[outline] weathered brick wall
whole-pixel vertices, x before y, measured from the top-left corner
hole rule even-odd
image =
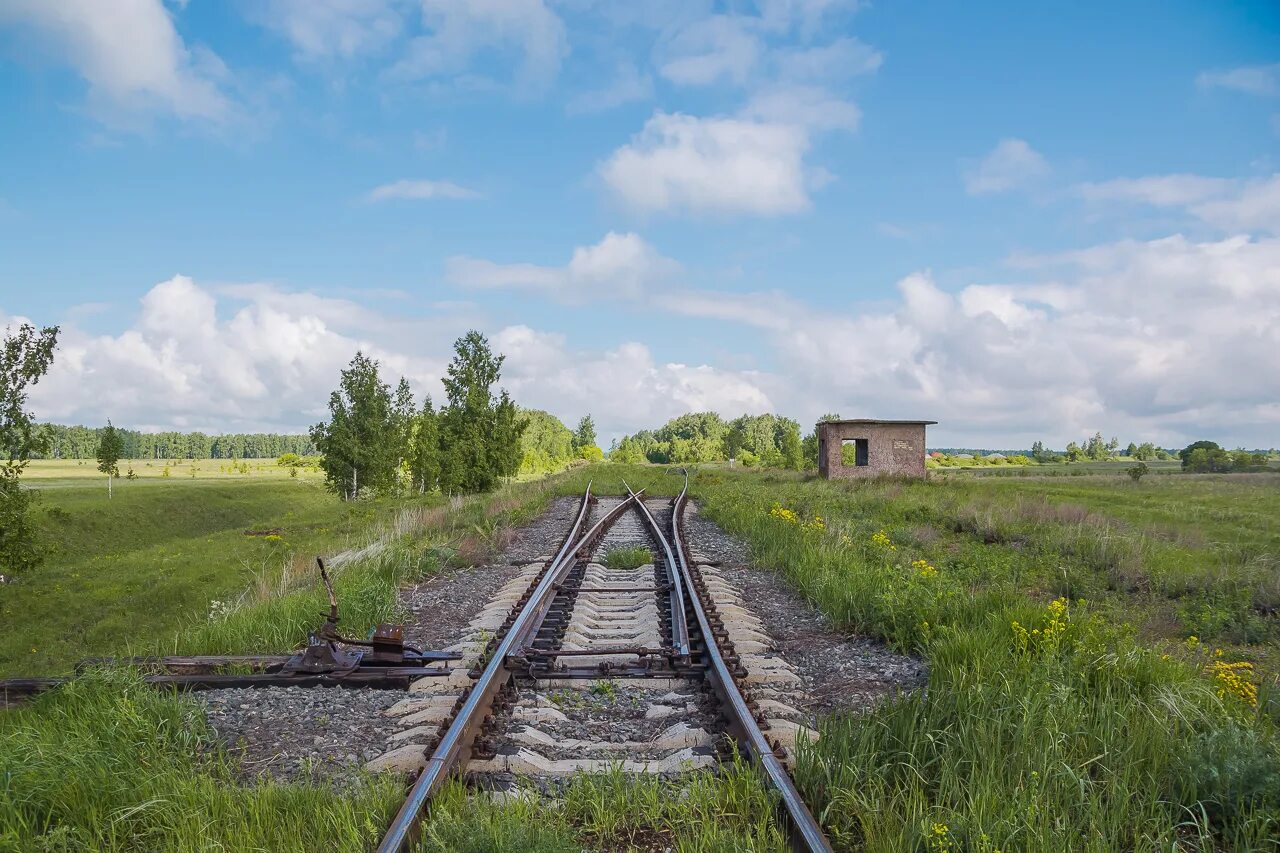
[[[854,424],[824,423],[819,425],[820,452],[819,469],[822,476],[830,478],[850,478],[886,475],[926,476],[925,457],[925,424]],[[842,461],[842,441],[854,439],[868,439],[868,466],[843,466]]]

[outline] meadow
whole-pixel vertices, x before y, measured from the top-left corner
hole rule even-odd
[[[786,471],[695,471],[691,488],[707,514],[751,544],[756,561],[783,574],[843,631],[864,633],[929,660],[929,689],[887,703],[865,718],[827,718],[819,742],[803,755],[797,779],[840,850],[1250,850],[1273,846],[1280,835],[1276,606],[1280,606],[1280,475],[1239,475],[1030,477],[940,477],[927,481],[826,482]],[[322,606],[314,576],[294,567],[318,550],[385,537],[384,550],[341,567],[337,585],[352,632],[393,615],[396,585],[454,563],[474,562],[557,495],[579,493],[588,477],[600,492],[621,492],[621,480],[673,495],[680,478],[654,466],[600,465],[444,505],[438,500],[341,505],[302,477],[124,483],[108,507],[104,484],[59,483],[42,496],[43,528],[65,539],[65,563],[80,566],[74,587],[52,559],[36,576],[0,589],[4,608],[15,590],[39,584],[49,620],[87,593],[110,602],[117,584],[135,583],[112,629],[92,633],[48,658],[50,664],[130,646],[231,652],[290,646]],[[235,786],[232,760],[218,750],[192,702],[144,689],[126,672],[104,672],[0,719],[0,849],[332,849],[367,850],[398,803],[399,785],[376,779],[346,794],[300,785]],[[688,850],[779,849],[777,834],[752,819],[769,799],[749,773],[733,771],[673,802],[643,784],[615,778],[582,780],[560,808],[538,800],[480,808],[454,789],[428,826],[424,849],[559,850],[661,841]],[[207,567],[215,577],[181,583],[182,619],[158,625],[148,589],[173,573],[196,579]],[[276,544],[242,533],[270,525],[287,531]],[[14,610],[33,632],[50,631],[23,611],[35,605],[33,595]],[[34,667],[15,653],[5,664],[29,673]]]

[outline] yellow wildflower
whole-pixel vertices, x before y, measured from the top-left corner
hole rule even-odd
[[[918,573],[922,577],[929,578],[938,575],[937,569],[926,560],[922,559],[913,560],[911,565]]]
[[[802,529],[808,532],[823,532],[826,528],[823,518],[819,515],[815,515],[812,520],[802,525]]]
[[[897,551],[896,546],[887,535],[884,530],[880,530],[871,537],[871,542],[876,545],[887,549],[891,551]]]
[[[1011,629],[1013,634],[1015,647],[1018,652],[1024,654],[1029,651],[1030,641],[1030,635],[1026,628],[1022,626],[1019,622],[1015,620],[1011,624]]]
[[[1258,701],[1258,689],[1254,680],[1253,663],[1243,661],[1231,663],[1215,660],[1210,666],[1209,670],[1217,682],[1217,695],[1221,698],[1233,697],[1241,700],[1255,708]]]
[[[792,524],[800,524],[799,519],[797,515],[794,511],[775,503],[770,512],[771,516]]]

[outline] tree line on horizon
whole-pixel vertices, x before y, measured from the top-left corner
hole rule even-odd
[[[271,459],[290,453],[305,457],[316,455],[317,449],[310,435],[283,433],[242,433],[211,435],[199,431],[187,432],[172,431],[148,432],[120,427],[113,427],[120,437],[120,459]],[[32,459],[91,459],[96,457],[105,427],[70,426],[58,424],[44,424],[50,438],[49,451],[32,455]]]
[[[700,412],[681,415],[654,430],[643,430],[616,441],[609,452],[610,462],[629,463],[686,464],[734,459],[746,466],[778,467],[797,470],[818,465],[816,436],[802,438],[798,420],[772,414],[743,415],[728,422],[716,412]],[[825,416],[833,420],[839,416]]]

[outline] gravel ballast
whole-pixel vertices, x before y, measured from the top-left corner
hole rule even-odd
[[[796,691],[797,707],[810,725],[829,712],[863,712],[885,697],[923,686],[928,672],[921,661],[892,652],[879,643],[835,632],[825,617],[793,591],[777,572],[752,567],[748,546],[723,532],[691,503],[686,516],[687,536],[696,560],[715,564],[718,572],[733,585],[776,643],[777,654],[795,669],[804,686]],[[398,689],[288,688],[215,690],[194,695],[208,706],[208,719],[223,743],[241,758],[246,779],[265,773],[277,779],[305,779],[343,785],[364,763],[388,751],[398,721],[381,713],[407,695]],[[444,648],[460,641],[476,614],[531,561],[554,554],[579,506],[577,497],[556,498],[546,512],[519,530],[505,551],[489,564],[443,572],[401,590],[399,603],[410,615],[404,630],[407,641],[429,648]],[[712,723],[703,698],[674,704],[681,712],[660,718],[647,716],[655,698],[624,689],[581,703],[565,693],[558,705],[569,719],[552,728],[556,736],[612,740],[643,740],[684,716],[690,723]],[[645,544],[641,526],[621,522],[616,533],[602,544],[601,551],[630,544]],[[664,509],[656,499],[649,504],[661,521]]]

